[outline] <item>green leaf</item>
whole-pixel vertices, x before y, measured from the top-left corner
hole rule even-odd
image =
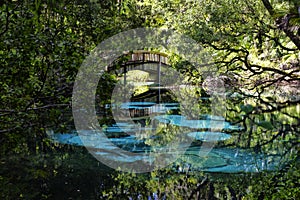
[[[266,121],[262,121],[256,124],[266,129],[271,130],[274,128],[272,124],[270,123],[272,122]]]
[[[252,105],[248,104],[244,105],[240,105],[242,106],[240,107],[242,111],[243,111],[248,114],[249,113],[251,113],[253,111],[254,107]]]

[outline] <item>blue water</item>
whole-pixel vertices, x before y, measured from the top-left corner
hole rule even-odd
[[[260,153],[258,154],[248,150],[233,148],[218,147],[212,148],[201,147],[201,145],[197,145],[195,146],[190,146],[187,150],[185,146],[178,146],[172,153],[177,155],[180,154],[176,162],[171,167],[175,170],[182,172],[189,170],[194,170],[210,172],[234,173],[247,172],[257,172],[267,170],[277,170],[281,165],[281,156],[269,154],[269,155]],[[68,134],[53,133],[48,136],[55,142],[72,145],[91,147],[95,149],[95,154],[102,156],[113,161],[120,161],[126,163],[130,163],[146,159],[143,153],[151,151],[151,146],[145,145],[145,138],[141,139],[133,135],[129,135],[124,137],[114,138],[103,138],[103,136],[91,131],[86,131],[86,134],[79,136],[76,132]],[[225,140],[230,138],[229,134],[218,132],[194,132],[186,134],[193,137],[197,140],[204,140],[203,137],[213,138],[217,138],[217,140]],[[118,148],[140,154],[126,155],[116,153]],[[210,137],[212,133],[214,136]]]
[[[224,133],[220,132],[191,132],[187,134],[190,138],[191,137],[195,139],[195,140],[206,141],[217,141],[226,140],[231,138],[231,135],[229,134]]]
[[[51,131],[48,132],[49,137],[55,142],[71,145],[83,146],[92,148],[95,155],[101,156],[107,160],[118,161],[125,163],[131,163],[145,160],[146,154],[156,150],[157,146],[152,146],[146,141],[153,140],[161,140],[160,136],[155,135],[157,124],[177,126],[191,131],[181,133],[181,135],[191,138],[194,142],[193,144],[179,144],[178,146],[169,148],[167,152],[171,155],[179,155],[174,163],[170,167],[179,172],[184,172],[189,170],[193,170],[209,172],[236,173],[245,172],[257,172],[267,170],[276,170],[281,167],[282,163],[281,157],[277,155],[261,153],[256,153],[249,149],[243,149],[218,146],[218,142],[225,142],[232,138],[231,132],[242,131],[242,127],[230,124],[224,117],[205,114],[199,115],[199,119],[189,119],[185,116],[172,114],[166,114],[166,112],[173,109],[175,110],[179,108],[179,103],[172,103],[156,104],[152,102],[129,102],[121,104],[121,109],[141,109],[150,108],[158,114],[150,120],[157,122],[155,126],[147,126],[143,127],[139,124],[126,122],[120,122],[107,126],[103,126],[100,135],[97,131],[81,130],[79,136],[77,132],[73,131],[67,134],[55,133]],[[125,154],[117,150],[121,149],[135,154]]]
[[[185,117],[186,116],[178,115],[160,115],[155,117],[155,119],[156,119],[162,123],[166,123],[178,126],[191,128],[194,129],[211,129],[217,127],[222,130],[241,130],[242,128],[238,126],[232,125],[228,122],[227,122],[220,116],[206,116],[206,119],[202,120],[190,120]]]

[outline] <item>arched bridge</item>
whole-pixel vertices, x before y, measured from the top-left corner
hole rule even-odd
[[[165,90],[161,88],[164,86],[161,84],[161,76],[164,74],[161,69],[162,66],[170,66],[167,54],[156,52],[151,51],[137,50],[139,51],[134,51],[123,54],[122,56],[115,60],[109,65],[106,68],[107,72],[114,72],[117,74],[124,74],[124,85],[126,85],[127,79],[126,73],[131,70],[140,70],[148,72],[152,74],[156,74],[155,83],[156,81],[156,88],[153,92],[153,89],[149,89],[152,91],[147,91],[146,94],[142,94],[132,98],[136,100],[144,98],[151,96],[157,96],[157,102],[159,102],[161,93],[162,91],[164,94]]]
[[[144,99],[149,98],[156,97],[156,103],[160,103],[161,94],[165,93],[166,91],[161,84],[161,78],[164,74],[161,69],[162,66],[170,66],[167,54],[148,51],[141,50],[137,51],[134,51],[123,54],[122,56],[115,60],[109,65],[105,68],[108,73],[113,72],[117,74],[124,74],[124,83],[126,86],[127,72],[133,70],[140,70],[148,72],[155,75],[155,79],[156,85],[155,89],[150,87],[149,90],[137,96],[132,97],[131,100],[136,102],[140,101],[144,101]],[[147,117],[148,114],[152,112],[152,109],[150,112],[149,108],[130,108],[129,110],[132,117]]]
[[[127,53],[115,60],[109,65],[106,68],[107,72],[116,71],[120,74],[126,73],[127,71],[134,70],[141,70],[150,72],[159,71],[159,69],[161,65],[168,66],[170,65],[168,61],[168,59],[167,54],[155,52],[139,50],[140,51],[135,51]],[[157,64],[156,66],[154,65],[145,65],[148,64]]]

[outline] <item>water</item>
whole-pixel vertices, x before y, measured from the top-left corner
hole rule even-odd
[[[226,142],[234,139],[230,132],[241,132],[243,128],[237,125],[233,125],[221,116],[216,116],[205,114],[201,115],[200,120],[189,120],[186,116],[170,114],[168,115],[164,113],[154,116],[152,120],[156,123],[143,127],[137,123],[119,122],[108,126],[104,126],[101,133],[105,133],[106,137],[98,132],[85,130],[84,133],[79,136],[76,131],[65,134],[49,132],[49,137],[55,142],[71,145],[83,146],[95,149],[95,154],[114,161],[118,161],[124,163],[131,163],[145,160],[145,154],[154,150],[157,147],[149,145],[149,139],[151,142],[153,138],[157,140],[162,139],[155,132],[160,126],[169,125],[181,128],[186,132],[179,133],[193,139],[195,143],[186,148],[185,144],[179,145],[176,150],[172,149],[174,155],[181,155],[170,167],[178,172],[182,172],[192,170],[208,172],[235,173],[248,172],[257,172],[269,170],[278,170],[283,164],[283,160],[281,156],[277,154],[271,153],[254,152],[253,149],[244,149],[236,147],[227,147],[217,146],[218,142]],[[138,107],[137,109],[155,107],[157,105],[153,102],[133,102],[122,104],[123,109],[130,109]],[[128,152],[139,153],[131,155],[116,153],[118,147]],[[214,127],[215,123],[221,123],[222,125],[218,131],[211,131]],[[166,106],[179,108],[177,103],[162,104],[165,108]],[[205,147],[205,143],[213,142],[217,145]]]
[[[184,154],[174,164],[179,165],[176,167],[189,165],[189,170],[195,170],[211,172],[236,173],[239,172],[257,172],[265,170],[275,170],[280,168],[281,164],[281,157],[277,155],[257,153],[242,149],[234,148],[217,148],[209,149],[208,153],[204,149],[200,149],[200,146],[192,146],[186,150],[183,148],[185,152],[181,152],[179,147],[176,152],[172,152],[175,154],[179,153]],[[149,152],[152,148],[144,144],[144,141],[138,139],[134,136],[130,136],[117,138],[109,138],[110,143],[106,143],[96,134],[91,133],[88,137],[82,138],[75,133],[72,134],[55,134],[51,136],[52,140],[56,142],[72,145],[85,146],[96,148],[99,150],[96,154],[104,156],[105,158],[123,162],[132,162],[144,160],[144,155],[138,155],[131,156],[125,155],[117,155],[112,152],[117,146],[122,148],[125,150],[133,152]],[[221,140],[225,140],[227,136],[222,135]],[[207,132],[207,134],[214,134],[216,133],[211,133]],[[183,169],[178,171],[184,171]],[[84,143],[82,141],[83,138]]]
[[[125,192],[126,199],[172,199],[172,193],[168,193],[170,180],[178,185],[182,183],[190,184],[187,178],[183,178],[181,183],[175,182],[183,177],[208,175],[216,188],[222,188],[229,191],[231,186],[236,184],[241,185],[245,183],[243,190],[235,189],[245,193],[258,184],[256,182],[250,183],[254,176],[266,183],[270,178],[263,179],[266,174],[273,174],[285,171],[297,153],[296,145],[299,140],[299,106],[292,106],[270,113],[260,113],[252,114],[251,112],[260,108],[255,99],[247,98],[235,94],[226,102],[228,111],[223,115],[212,115],[209,106],[211,99],[201,97],[199,103],[200,110],[198,117],[190,117],[187,112],[181,112],[181,105],[176,102],[155,104],[157,103],[149,100],[142,102],[129,102],[108,106],[113,109],[118,107],[122,110],[129,110],[130,112],[149,111],[143,116],[138,115],[126,120],[108,120],[100,123],[101,128],[99,132],[92,130],[80,130],[80,136],[76,130],[61,133],[57,131],[48,131],[48,136],[53,142],[62,146],[81,148],[85,146],[96,156],[105,158],[107,162],[116,161],[127,166],[144,161],[151,163],[154,159],[147,157],[149,152],[154,152],[161,148],[170,148],[170,156],[179,155],[175,160],[160,171],[154,171],[149,178],[149,173],[137,175],[118,173],[117,178],[110,174],[109,181],[117,180],[112,187],[113,199],[123,199],[113,195]],[[180,135],[183,139],[174,149],[169,147],[168,135],[172,136],[171,141]],[[184,139],[190,139],[193,143],[184,144]],[[222,185],[227,178],[229,183],[230,187]],[[198,179],[195,184],[201,184],[202,179]],[[118,150],[120,149],[133,154],[127,154]],[[141,188],[133,192],[132,188]],[[198,186],[192,185],[190,190]],[[157,189],[156,184],[162,184]],[[245,176],[249,178],[242,180]]]
[[[177,95],[179,100],[187,105],[182,105],[169,96],[163,98],[164,102],[157,103],[149,98],[139,102],[118,102],[104,106],[112,110],[117,110],[116,115],[120,111],[129,111],[131,119],[120,115],[117,122],[107,124],[101,123],[102,129],[97,131],[81,130],[80,136],[75,130],[68,133],[49,133],[49,137],[55,142],[64,144],[88,147],[94,149],[94,153],[111,160],[126,163],[131,163],[145,159],[145,155],[160,148],[170,148],[170,154],[181,155],[170,167],[178,171],[184,171],[188,165],[188,170],[210,172],[233,173],[266,171],[280,169],[284,164],[292,148],[285,145],[284,141],[297,140],[297,135],[290,131],[283,130],[283,126],[277,123],[284,122],[286,127],[297,126],[297,113],[294,117],[284,113],[290,113],[292,108],[299,113],[299,106],[284,109],[273,113],[251,114],[257,109],[262,109],[257,105],[257,99],[246,97],[237,93],[226,93],[226,99],[223,98],[221,102],[215,101],[210,97],[198,96],[199,91],[193,93],[193,88],[186,91],[182,88]],[[179,145],[173,148],[168,147],[168,142],[176,140],[177,136],[192,142],[185,143],[183,139]],[[138,154],[126,155],[115,150],[119,149]],[[211,114],[214,110],[224,115]]]

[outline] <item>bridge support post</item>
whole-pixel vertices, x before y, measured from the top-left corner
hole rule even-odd
[[[159,62],[157,66],[157,72],[158,86],[158,93],[157,100],[157,104],[159,104],[161,100],[161,96],[160,92],[161,93],[160,89],[161,85],[161,57],[159,54]]]
[[[125,64],[124,69],[124,86],[126,86],[126,80],[127,82],[126,78],[127,70],[127,66]]]
[[[126,85],[127,83],[127,76],[126,78],[127,74],[127,67],[128,66],[124,65],[124,70],[123,68],[124,74],[124,86],[123,84],[124,90],[123,88],[124,93],[123,95],[124,97],[124,101],[126,99],[127,91]]]

